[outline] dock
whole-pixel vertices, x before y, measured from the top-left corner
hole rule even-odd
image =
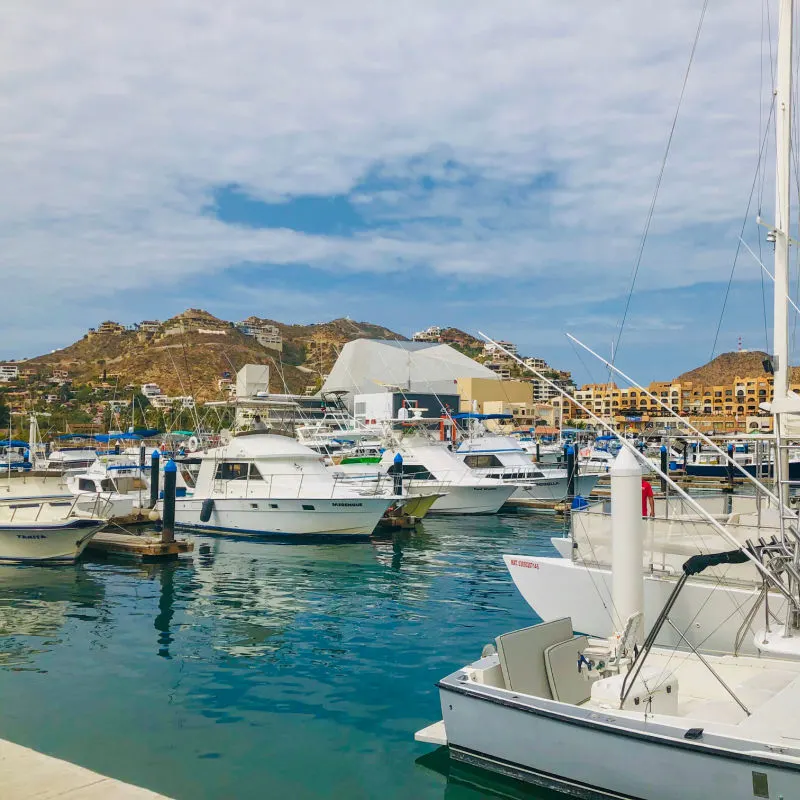
[[[163,795],[110,778],[90,770],[7,741],[0,739],[0,785],[2,789],[2,797],[6,800],[53,800],[69,798],[84,800],[169,800]]]
[[[94,535],[87,546],[87,552],[123,555],[146,559],[165,558],[173,558],[183,554],[189,553],[194,550],[194,542],[186,539],[179,539],[169,542],[163,542],[160,535],[147,533],[137,533],[122,529],[106,529]]]

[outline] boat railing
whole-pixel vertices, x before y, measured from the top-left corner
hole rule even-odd
[[[318,473],[286,472],[265,474],[256,479],[251,479],[249,474],[245,477],[234,479],[214,479],[212,485],[213,493],[223,499],[258,499],[250,493],[252,489],[263,490],[266,497],[274,497],[302,499],[305,489],[314,486],[306,496],[337,498],[343,489],[357,490],[351,484],[353,478],[345,474],[333,473],[329,476],[323,476]],[[375,476],[374,481],[370,476],[369,487],[364,484],[358,485],[358,494],[364,496],[374,495],[379,496],[392,486],[392,476]],[[258,497],[264,497],[259,490]]]
[[[111,498],[92,493],[82,493],[74,496],[71,500],[55,497],[46,497],[14,501],[12,500],[0,501],[1,505],[11,509],[9,523],[13,523],[25,510],[36,509],[35,513],[28,521],[39,522],[43,512],[46,508],[63,507],[69,506],[64,515],[65,520],[78,515],[78,510],[100,519],[109,517],[112,506]],[[92,502],[88,510],[84,507],[79,507],[79,503],[84,502],[87,497],[92,497]]]

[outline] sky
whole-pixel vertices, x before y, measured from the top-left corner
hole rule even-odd
[[[607,378],[601,364],[568,343],[569,332],[607,357],[618,337],[617,363],[641,381],[671,378],[726,350],[768,347],[773,288],[754,258],[741,248],[722,312],[741,234],[769,267],[772,254],[755,214],[771,217],[770,157],[759,172],[759,152],[774,136],[768,129],[775,4],[741,0],[709,3],[621,336],[620,332],[635,265],[702,9],[702,0],[619,0],[615,3],[451,0],[337,0],[135,0],[7,0],[0,38],[0,255],[0,357],[27,357],[67,345],[105,318],[130,324],[198,307],[231,321],[254,315],[302,324],[345,316],[381,324],[406,335],[435,323],[516,341],[521,351],[573,371],[578,382]]]

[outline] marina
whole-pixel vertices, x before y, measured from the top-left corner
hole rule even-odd
[[[798,169],[798,2],[740,0],[709,10],[709,1],[574,7],[536,1],[503,6],[434,4],[214,3],[103,5],[66,0],[47,17],[18,2],[9,20],[0,118],[4,297],[0,345],[0,800],[254,800],[262,798],[377,800],[800,800],[800,397]]]

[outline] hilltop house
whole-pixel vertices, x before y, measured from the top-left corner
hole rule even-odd
[[[245,335],[255,338],[258,343],[265,347],[279,351],[282,351],[282,337],[280,331],[277,326],[266,323],[255,317],[252,316],[236,324],[236,328]]]

